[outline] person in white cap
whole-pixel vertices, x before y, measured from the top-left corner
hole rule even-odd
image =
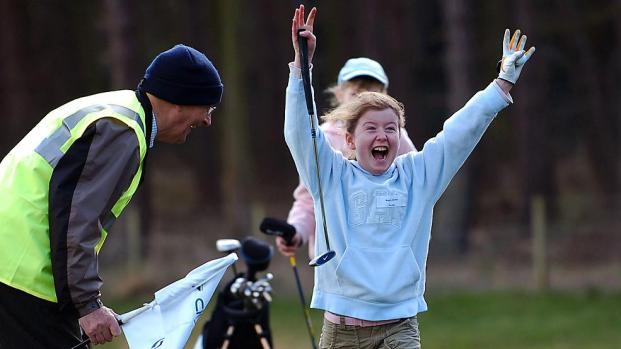
[[[374,60],[364,57],[348,59],[338,74],[337,84],[325,90],[331,95],[331,106],[335,107],[348,102],[359,93],[369,91],[387,94],[389,80],[381,64]],[[294,201],[289,213],[287,222],[296,228],[296,234],[293,239],[293,245],[288,246],[282,238],[277,238],[276,242],[279,252],[286,256],[293,256],[298,248],[307,243],[310,260],[315,257],[315,218],[313,200],[306,187],[300,182],[293,193]],[[320,126],[331,146],[348,158],[349,156],[345,140],[345,131],[340,123],[335,121],[326,121]],[[402,127],[399,150],[399,155],[416,150],[405,129]]]

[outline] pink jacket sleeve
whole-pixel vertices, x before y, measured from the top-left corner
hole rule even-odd
[[[293,192],[294,201],[287,219],[288,223],[294,226],[297,232],[302,238],[304,244],[308,243],[309,249],[309,255],[312,260],[314,255],[315,235],[314,203],[312,197],[305,186],[300,182]]]
[[[416,151],[416,149],[407,132],[404,128],[401,129],[400,144],[399,151],[398,155],[400,155],[411,152],[412,151]]]

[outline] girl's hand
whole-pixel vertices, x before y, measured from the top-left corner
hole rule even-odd
[[[527,37],[526,35],[521,35],[521,32],[518,28],[510,39],[510,30],[506,29],[504,34],[503,43],[503,53],[500,67],[499,78],[514,85],[519,77],[525,63],[531,58],[535,51],[535,47],[531,47],[528,51],[524,51],[526,43]]]
[[[305,23],[304,20],[305,15],[304,10],[304,5],[300,5],[295,11],[292,21],[291,36],[292,34],[292,42],[295,53],[294,66],[301,69],[301,61],[298,43],[298,29],[306,29],[299,34],[307,39],[308,45],[308,59],[310,64],[312,60],[316,45],[316,38],[313,33],[313,26],[317,10],[315,7],[312,8]]]
[[[295,256],[295,254],[298,249],[303,243],[302,239],[300,235],[296,233],[292,240],[292,245],[287,245],[285,239],[281,237],[276,237],[276,244],[277,248],[281,254],[288,257]]]

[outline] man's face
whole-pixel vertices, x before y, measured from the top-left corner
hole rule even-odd
[[[158,129],[157,140],[161,142],[180,144],[186,141],[188,136],[193,129],[199,127],[207,127],[211,125],[211,115],[215,107],[211,106],[201,106],[173,105],[175,106],[167,111],[169,115],[161,119],[166,120],[162,125],[158,124]],[[157,122],[160,123],[160,117]]]
[[[362,168],[375,175],[379,175],[385,172],[395,159],[398,153],[400,132],[398,121],[398,117],[392,109],[386,109],[382,110],[367,110],[359,119],[353,134],[346,133],[346,141],[349,148],[354,151],[356,155],[356,159]]]

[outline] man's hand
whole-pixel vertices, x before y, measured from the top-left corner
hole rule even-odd
[[[316,45],[316,38],[313,33],[313,26],[315,18],[317,12],[316,8],[312,7],[305,24],[304,19],[305,16],[304,11],[304,5],[300,5],[295,11],[292,21],[292,26],[291,31],[293,48],[295,53],[294,66],[300,69],[301,65],[300,52],[298,42],[298,29],[306,29],[299,34],[307,39],[308,47],[308,52],[309,66],[312,61],[313,56]]]
[[[285,256],[288,257],[294,256],[297,250],[302,244],[302,239],[300,235],[296,233],[293,237],[291,245],[287,245],[285,240],[281,237],[276,237],[276,245],[280,253]]]
[[[79,319],[79,324],[84,331],[88,336],[92,344],[97,345],[112,341],[113,337],[119,336],[121,333],[121,329],[118,323],[117,314],[110,309],[104,306],[84,316]]]
[[[511,84],[515,84],[520,75],[522,69],[525,63],[528,61],[535,51],[535,47],[531,47],[527,52],[524,52],[524,48],[526,44],[527,37],[524,35],[520,37],[520,29],[516,30],[511,38],[509,29],[506,29],[504,34],[503,43],[503,54],[498,78],[510,82]]]

